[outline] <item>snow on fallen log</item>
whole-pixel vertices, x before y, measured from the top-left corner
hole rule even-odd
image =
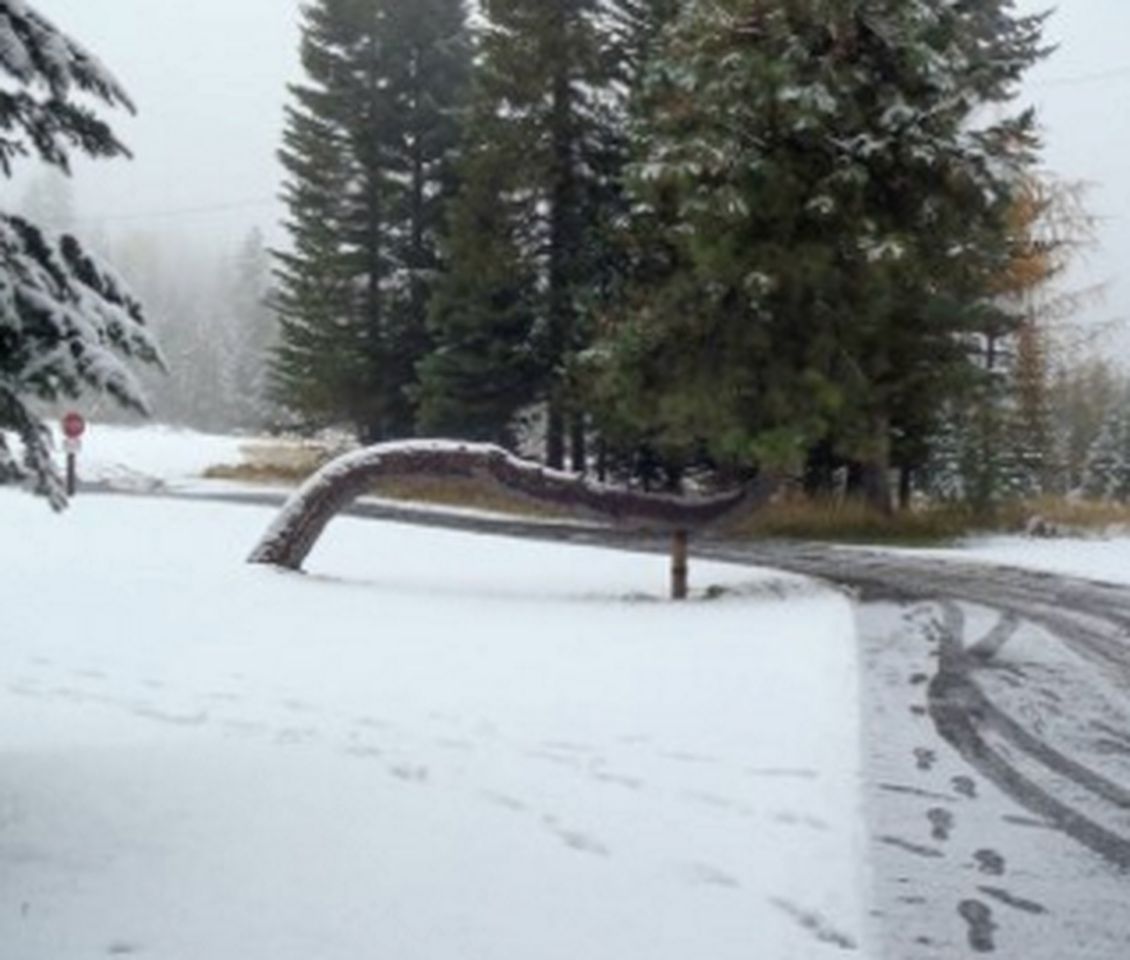
[[[299,570],[331,520],[359,497],[371,491],[378,479],[390,476],[429,476],[471,478],[484,481],[538,504],[550,504],[580,518],[598,519],[626,529],[663,531],[678,535],[702,530],[767,501],[773,487],[768,480],[715,497],[686,497],[646,494],[601,484],[525,461],[496,446],[436,440],[402,442],[374,446],[342,456],[319,471],[293,495],[250,556],[249,562]]]

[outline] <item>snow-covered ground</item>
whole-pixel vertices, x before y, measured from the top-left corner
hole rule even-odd
[[[131,427],[93,424],[88,427],[79,458],[79,474],[83,482],[99,483],[130,490],[144,490],[162,486],[182,486],[198,481],[210,466],[241,464],[245,460],[244,449],[249,442],[248,438],[204,434],[193,431],[159,426]]]
[[[860,628],[864,657],[868,785],[874,839],[872,858],[876,901],[883,913],[884,956],[897,960],[943,960],[989,953],[1012,960],[1122,960],[1126,955],[1130,922],[1125,873],[1079,845],[1043,817],[1024,808],[973,767],[940,736],[929,710],[930,679],[936,673],[944,621],[957,615],[971,643],[1000,625],[1000,614],[963,604],[950,609],[928,603],[911,607],[870,604],[861,609]],[[1045,632],[1025,623],[992,663],[975,674],[976,683],[1001,707],[1051,747],[1122,782],[1129,767],[1124,713],[1110,716],[1089,669]],[[986,726],[987,745],[1025,775],[1049,787],[1047,772],[1034,769],[1031,757]],[[1061,781],[1056,792],[1086,815],[1094,814],[1086,792]],[[1080,672],[1063,670],[1065,659],[1075,660]],[[1108,701],[1122,708],[1126,699],[1115,694]]]
[[[837,595],[787,580],[789,600],[748,598],[674,605],[660,601],[666,577],[663,559],[343,520],[332,527],[303,578],[244,565],[243,558],[272,517],[268,510],[214,504],[85,497],[61,518],[25,494],[0,490],[0,578],[4,671],[0,687],[0,952],[4,960],[51,960],[129,954],[166,960],[455,960],[812,959],[864,943],[869,883],[862,864],[858,679],[850,604]],[[779,575],[699,563],[692,568],[697,585],[781,581]],[[196,464],[225,458],[223,444],[200,452]]]
[[[884,552],[949,560],[978,562],[1036,570],[1115,584],[1130,584],[1130,537],[1120,536],[1105,538],[1039,538],[1014,536],[972,538],[959,546],[948,549],[904,550],[876,547]]]

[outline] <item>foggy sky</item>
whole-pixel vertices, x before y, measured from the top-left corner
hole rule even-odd
[[[139,117],[115,116],[117,130],[137,155],[133,162],[77,163],[75,188],[82,217],[115,231],[132,227],[177,232],[225,249],[236,246],[250,227],[259,226],[278,243],[281,212],[276,200],[280,174],[275,158],[281,131],[286,82],[298,78],[298,0],[36,0],[34,6],[98,55],[125,85],[140,107]],[[1063,178],[1093,183],[1087,207],[1101,219],[1099,246],[1069,281],[1076,286],[1107,282],[1105,302],[1086,308],[1093,324],[1130,316],[1130,279],[1122,276],[1130,257],[1130,61],[1124,39],[1130,35],[1130,4],[1125,0],[1064,0],[1051,21],[1049,39],[1061,45],[1053,58],[1033,71],[1024,96],[1039,108],[1045,129],[1047,168]],[[1022,10],[1046,9],[1040,0],[1019,0]],[[5,189],[19,191],[19,182]]]

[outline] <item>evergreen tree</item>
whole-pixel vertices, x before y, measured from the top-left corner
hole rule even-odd
[[[105,394],[123,406],[144,412],[146,405],[128,362],[159,363],[157,350],[145,329],[140,305],[111,270],[92,257],[73,236],[49,233],[24,218],[0,212],[0,481],[27,475],[57,509],[65,504],[65,491],[51,457],[51,433],[30,405],[33,400],[49,403],[77,399],[88,391]],[[0,70],[9,80],[0,91],[0,172],[9,177],[14,160],[31,154],[60,171],[69,172],[69,153],[74,148],[94,157],[112,158],[128,154],[104,120],[75,94],[85,94],[110,106],[132,107],[123,89],[90,55],[22,0],[0,0]],[[13,452],[5,431],[15,432],[23,447],[22,465]]]
[[[303,10],[302,57],[308,83],[293,86],[281,158],[288,174],[286,194],[292,248],[278,255],[274,303],[280,318],[280,343],[275,355],[273,379],[277,398],[307,425],[349,422],[366,441],[404,435],[412,431],[415,366],[428,349],[426,318],[436,273],[444,206],[453,188],[453,160],[459,137],[459,112],[471,62],[462,0],[319,0]]]
[[[625,157],[624,117],[627,64],[620,4],[592,0],[571,0],[550,4],[535,0],[485,0],[465,184],[454,219],[462,227],[490,227],[494,236],[479,235],[482,244],[513,253],[514,285],[502,298],[532,311],[531,322],[502,320],[506,336],[526,334],[526,342],[500,344],[492,304],[502,277],[483,278],[481,258],[453,255],[442,308],[434,319],[442,358],[428,363],[430,408],[457,412],[461,403],[492,411],[493,432],[503,432],[528,397],[530,357],[538,359],[537,397],[547,408],[546,458],[552,466],[562,467],[570,438],[574,467],[585,468],[586,413],[578,383],[578,357],[591,340],[595,315],[614,284],[611,234],[622,205],[620,174]],[[445,383],[440,369],[478,371],[475,378],[459,375]],[[482,217],[488,197],[500,200],[495,215]],[[473,415],[465,426],[472,434],[480,429]],[[483,395],[480,402],[472,396],[476,378]],[[461,431],[456,417],[445,420],[451,430]],[[464,252],[470,249],[469,237],[459,244]],[[518,287],[536,296],[515,295]]]
[[[233,266],[225,318],[228,328],[230,381],[233,390],[229,393],[230,424],[246,429],[260,428],[270,423],[272,416],[268,384],[268,361],[277,336],[277,324],[267,302],[270,280],[270,263],[261,232],[256,228],[244,239]]]
[[[1082,486],[1083,494],[1092,499],[1123,502],[1130,500],[1130,416],[1127,411],[1127,398],[1125,394],[1109,411],[1089,451]]]
[[[1066,491],[1058,478],[1061,471],[1057,462],[1051,419],[1046,348],[1043,335],[1030,317],[1020,328],[1016,336],[1015,364],[1012,373],[1014,395],[1009,428],[1009,440],[1019,484],[1026,496]]]
[[[520,239],[513,232],[515,220],[507,209],[512,200],[506,193],[507,165],[498,163],[497,146],[488,152],[480,148],[467,158],[465,188],[454,210],[447,252],[454,269],[441,281],[432,309],[432,324],[437,346],[420,365],[419,431],[514,447],[516,413],[535,399],[540,367],[532,345],[538,300],[537,277],[524,261]]]
[[[649,79],[633,195],[652,251],[647,270],[627,299],[607,348],[606,389],[627,420],[673,449],[708,448],[715,460],[737,464],[796,463],[809,445],[830,435],[842,451],[864,462],[869,498],[881,508],[890,503],[886,482],[897,412],[940,405],[946,394],[969,382],[969,335],[1013,322],[992,301],[991,281],[1009,246],[1005,210],[1034,150],[1031,114],[986,121],[985,106],[1007,103],[1017,80],[1039,56],[1040,18],[1017,17],[1003,0],[978,7],[914,0],[849,0],[772,3],[722,1],[691,5],[668,32],[664,55]]]

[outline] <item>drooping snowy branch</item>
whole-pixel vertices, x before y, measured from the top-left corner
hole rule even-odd
[[[15,89],[0,89],[0,169],[8,175],[14,158],[33,152],[44,162],[68,170],[68,152],[74,148],[91,156],[110,157],[129,154],[127,149],[92,109],[71,99],[77,91],[109,104],[133,111],[133,103],[113,75],[89,52],[58,30],[52,23],[21,0],[0,0],[0,72],[15,80]]]
[[[128,364],[132,361],[160,365],[160,355],[143,322],[141,309],[120,279],[69,236],[54,236],[20,218],[0,214],[0,428],[14,431],[24,447],[24,466],[56,508],[63,504],[62,487],[51,458],[51,434],[30,411],[28,400],[48,402],[77,398],[85,390],[108,394],[124,407],[145,412],[144,394]],[[16,470],[9,452],[3,472],[11,480]]]
[[[115,273],[88,253],[73,236],[50,234],[25,219],[0,212],[0,483],[27,476],[58,510],[66,504],[63,486],[53,461],[51,433],[28,404],[78,398],[85,390],[107,395],[123,407],[145,412],[143,393],[129,366],[131,362],[161,365],[160,355],[144,324],[141,307]],[[71,99],[76,93],[133,111],[132,103],[117,80],[90,54],[22,0],[0,0],[0,70],[7,82],[0,86],[0,173],[10,175],[13,158],[33,153],[48,164],[68,171],[71,149],[96,157],[113,157],[129,153],[92,109]],[[2,431],[13,431],[23,446],[22,466],[15,458]]]

